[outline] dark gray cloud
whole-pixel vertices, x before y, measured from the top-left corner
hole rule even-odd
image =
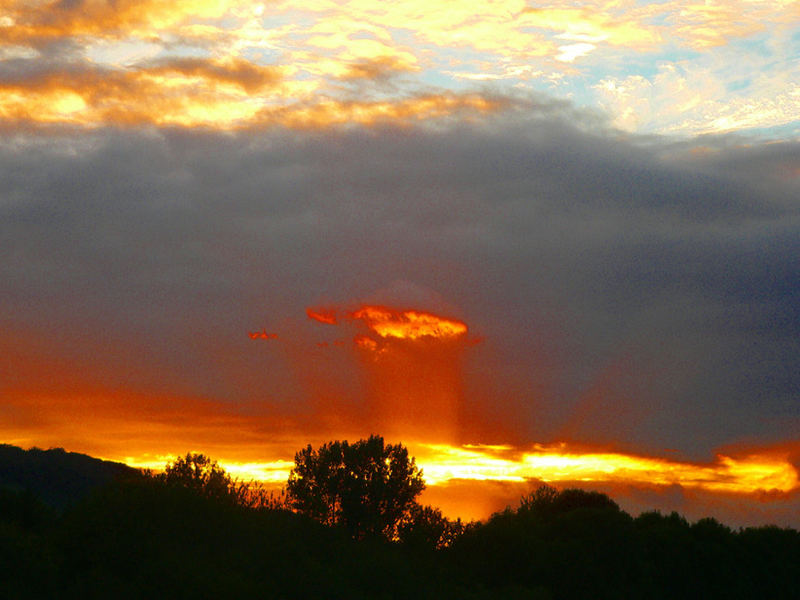
[[[464,320],[484,341],[469,350],[465,367],[464,435],[495,442],[500,430],[517,441],[551,441],[562,437],[655,450],[674,447],[686,456],[703,457],[724,443],[796,439],[800,417],[800,218],[797,144],[740,145],[718,140],[679,146],[652,139],[624,138],[563,117],[556,106],[531,116],[519,114],[482,124],[305,132],[275,131],[221,134],[169,130],[142,132],[112,130],[8,139],[0,146],[0,322],[6,331],[42,342],[50,354],[63,355],[107,386],[174,389],[227,404],[242,403],[263,414],[313,407],[323,381],[331,380],[338,394],[361,395],[360,381],[345,358],[315,350],[315,341],[335,334],[305,320],[304,307],[390,297],[412,303],[428,297]],[[263,327],[280,335],[279,341],[254,344],[246,333]]]

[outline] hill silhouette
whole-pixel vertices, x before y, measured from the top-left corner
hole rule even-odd
[[[44,450],[37,448],[27,450],[8,444],[0,444],[0,489],[20,492],[27,491],[31,493],[48,506],[61,510],[73,504],[88,494],[91,490],[108,483],[116,478],[136,474],[137,470],[120,463],[102,460],[83,454],[68,452],[61,448]]]

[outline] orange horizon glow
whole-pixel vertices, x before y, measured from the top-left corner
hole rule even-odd
[[[355,439],[367,431],[381,432],[387,441],[402,440],[421,469],[431,495],[453,496],[467,484],[470,493],[441,509],[449,516],[484,518],[497,508],[500,487],[506,496],[542,482],[559,486],[598,486],[602,489],[645,488],[659,494],[676,487],[720,498],[726,496],[758,502],[780,500],[800,491],[797,464],[798,442],[789,442],[780,447],[719,451],[712,462],[682,461],[628,452],[583,447],[575,443],[515,445],[464,444],[464,431],[459,429],[465,416],[462,386],[461,357],[471,348],[466,322],[423,310],[364,304],[353,311],[334,308],[306,309],[309,320],[350,330],[352,343],[345,343],[346,334],[331,342],[331,352],[349,353],[363,378],[364,398],[360,405],[336,397],[306,413],[282,413],[267,404],[251,412],[236,405],[188,395],[123,392],[102,388],[92,389],[83,365],[65,365],[60,373],[60,388],[49,388],[37,374],[53,365],[22,342],[15,346],[22,361],[17,365],[34,387],[7,388],[9,405],[27,418],[0,428],[3,439],[17,445],[54,442],[71,445],[72,449],[137,467],[159,470],[176,457],[174,451],[182,447],[207,454],[237,478],[277,489],[286,483],[293,464],[293,452],[311,442],[314,446],[327,439]],[[278,338],[264,328],[247,334],[254,340]],[[496,422],[493,439],[505,440],[501,424]],[[319,393],[327,392],[328,381],[321,381]]]
[[[504,445],[454,445],[418,443],[408,445],[429,487],[441,486],[456,481],[495,482],[542,482],[550,484],[570,483],[643,485],[661,487],[678,485],[710,492],[743,495],[778,492],[786,494],[800,489],[798,472],[785,453],[754,451],[738,457],[718,453],[713,462],[705,463],[684,462],[617,452],[583,451],[572,448],[566,444],[546,445],[535,444],[526,450]],[[285,483],[294,464],[289,458],[277,458],[272,460],[242,462],[221,460],[220,464],[235,477],[266,484]],[[163,455],[156,457],[127,457],[122,461],[130,466],[160,470],[174,457]]]
[[[523,481],[535,479],[550,483],[568,482],[619,483],[629,484],[642,483],[658,486],[678,485],[699,488],[710,491],[743,494],[774,491],[790,492],[800,487],[797,470],[788,459],[788,455],[749,454],[738,457],[717,454],[714,463],[677,462],[665,459],[610,452],[582,452],[563,443],[549,446],[537,444],[519,453],[509,446],[494,446],[472,445],[457,447],[441,445],[427,445],[431,457],[422,459],[426,465],[427,479],[433,484],[459,479],[510,481]]]

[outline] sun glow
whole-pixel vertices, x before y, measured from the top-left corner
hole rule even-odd
[[[791,492],[800,486],[797,471],[785,455],[753,454],[737,457],[718,455],[713,463],[680,462],[657,458],[618,453],[598,452],[582,452],[563,444],[553,446],[534,445],[530,450],[515,450],[508,447],[472,446],[423,445],[417,460],[423,466],[427,481],[433,486],[454,479],[508,481],[520,482],[533,479],[554,483],[565,482],[620,483],[663,486],[678,485],[711,491],[744,494],[768,491]]]
[[[409,444],[428,486],[442,486],[454,481],[495,482],[544,482],[552,484],[619,484],[650,487],[679,486],[712,492],[745,495],[769,493],[787,493],[800,489],[800,480],[796,469],[785,455],[765,453],[748,454],[738,457],[717,455],[715,462],[705,463],[681,462],[629,454],[602,452],[582,452],[563,443],[553,446],[535,445],[527,449],[502,446],[427,444]],[[220,464],[234,476],[245,481],[254,481],[275,487],[285,482],[294,463],[285,457],[272,460],[240,462],[221,460]],[[125,463],[140,468],[161,469],[171,457],[161,456],[138,459],[127,457]]]
[[[42,395],[37,404],[30,404],[34,389],[26,392],[28,406],[47,407],[52,421],[51,442],[23,428],[6,428],[4,438],[18,445],[48,444],[63,445],[135,467],[159,471],[183,449],[202,452],[217,460],[233,477],[272,489],[283,487],[293,466],[292,450],[334,439],[356,439],[377,431],[391,443],[404,443],[421,468],[430,491],[445,498],[469,487],[466,499],[450,509],[450,516],[485,517],[497,508],[497,489],[510,496],[543,482],[562,487],[587,487],[608,490],[638,489],[663,493],[678,488],[719,497],[723,495],[758,502],[781,499],[800,491],[800,480],[793,460],[799,447],[793,441],[777,448],[719,452],[711,461],[697,462],[594,448],[571,443],[543,444],[464,444],[467,435],[460,425],[480,416],[468,414],[464,397],[462,358],[471,346],[466,322],[424,310],[367,304],[354,309],[330,308],[307,309],[308,318],[325,328],[343,329],[332,342],[318,342],[320,360],[352,360],[362,378],[363,396],[356,409],[348,398],[321,403],[305,422],[301,416],[242,411],[233,405],[224,413],[217,404],[190,397],[112,394],[78,395],[57,399]],[[247,331],[250,340],[268,340],[280,349],[292,336],[264,328]],[[283,432],[268,442],[264,431]],[[502,432],[496,431],[492,438],[503,440]],[[74,417],[80,410],[84,416],[78,423]]]
[[[307,310],[308,317],[324,324],[339,325],[346,323],[366,326],[370,335],[357,334],[353,344],[375,359],[363,361],[365,370],[372,378],[373,411],[378,417],[374,427],[396,439],[416,440],[408,444],[430,486],[445,485],[452,481],[527,482],[613,484],[666,487],[675,485],[717,493],[751,494],[776,491],[784,493],[800,488],[798,474],[787,453],[754,452],[738,455],[718,454],[712,462],[699,463],[625,453],[589,450],[564,443],[523,447],[504,445],[455,445],[454,423],[458,420],[460,375],[459,353],[465,344],[455,344],[457,351],[450,349],[450,340],[464,341],[468,328],[465,322],[416,309],[400,309],[378,305],[364,305],[353,311],[325,308]]]

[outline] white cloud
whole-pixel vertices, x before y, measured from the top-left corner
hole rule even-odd
[[[558,47],[559,53],[555,59],[563,62],[573,62],[578,58],[586,55],[597,48],[594,44],[582,42],[582,43],[571,44]]]
[[[797,84],[788,83],[783,73],[754,73],[741,90],[731,91],[730,84],[738,78],[735,72],[725,69],[713,69],[686,62],[661,64],[655,77],[649,78],[639,75],[632,75],[622,78],[607,77],[593,87],[599,102],[610,114],[616,126],[629,131],[682,134],[687,135],[730,132],[741,129],[777,127],[800,121],[800,97]]]
[[[85,48],[85,55],[95,63],[117,66],[128,66],[154,57],[164,50],[164,45],[135,40],[121,41],[113,41],[99,40]]]

